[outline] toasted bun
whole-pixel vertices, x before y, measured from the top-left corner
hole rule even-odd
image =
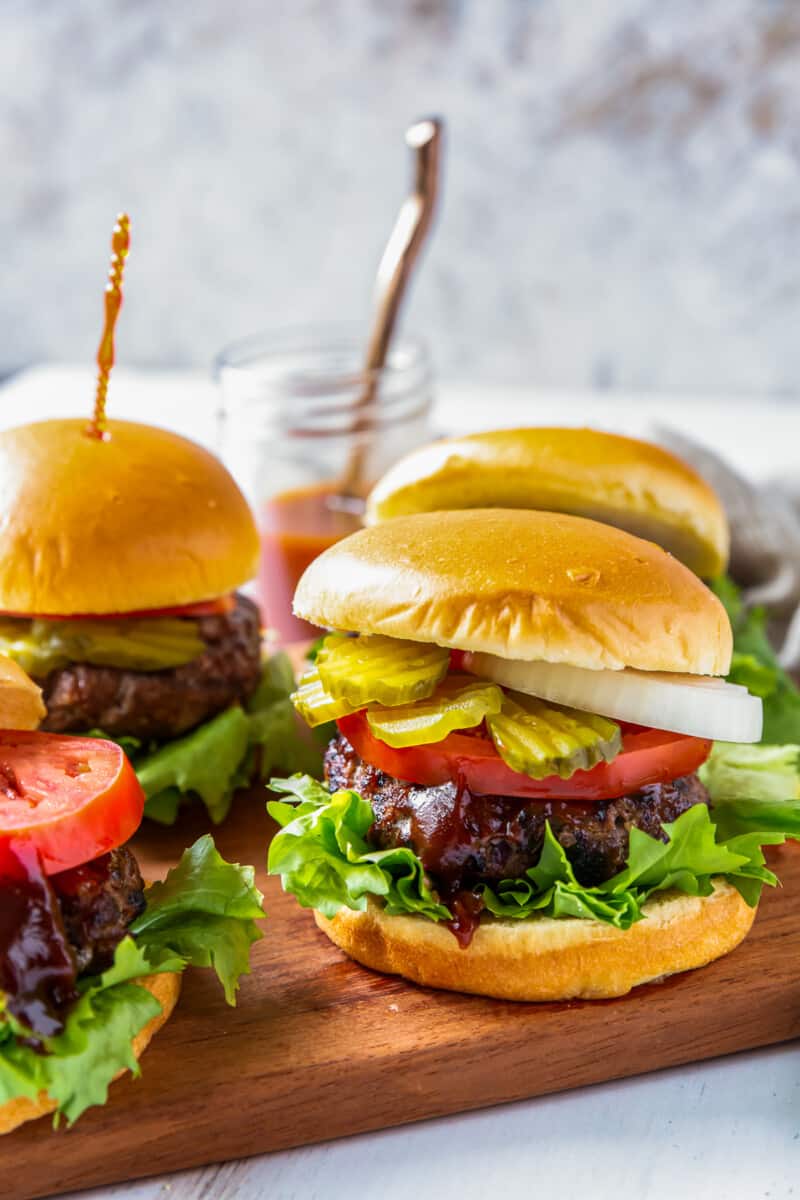
[[[139,986],[148,990],[158,1000],[162,1007],[161,1013],[150,1021],[133,1040],[132,1046],[135,1057],[139,1059],[154,1036],[168,1020],[177,1002],[181,987],[181,975],[174,973],[162,973],[141,978],[133,981]],[[55,1111],[57,1104],[43,1091],[35,1102],[23,1097],[16,1098],[0,1106],[0,1134],[7,1133],[24,1123]],[[124,1070],[117,1073],[115,1079],[124,1074]]]
[[[97,614],[174,606],[214,598],[232,590],[255,574],[258,550],[257,530],[249,507],[230,474],[216,457],[191,441],[161,429],[123,421],[110,421],[107,441],[87,436],[85,419],[67,419],[32,424],[0,433],[0,610],[33,615]]]
[[[729,533],[724,510],[716,494],[689,466],[669,452],[650,443],[590,429],[530,428],[490,432],[437,442],[421,448],[398,462],[378,483],[368,499],[367,519],[370,524],[413,512],[490,507],[536,509],[561,512],[597,519],[658,543],[702,577],[710,578],[725,570],[729,551]]]
[[[41,690],[14,661],[0,654],[0,729],[17,730],[34,730],[47,713],[41,697]]]
[[[336,945],[359,963],[383,973],[398,974],[421,985],[518,1001],[549,1001],[610,998],[624,995],[634,987],[707,964],[733,950],[750,930],[755,914],[731,885],[719,879],[710,897],[692,897],[672,892],[652,899],[644,906],[645,918],[625,931],[592,920],[540,918],[520,920],[483,919],[468,949],[462,950],[449,930],[421,916],[389,916],[372,900],[364,913],[342,909],[332,920],[315,913],[316,923]]]
[[[644,670],[723,675],[729,668],[732,646],[731,627],[722,604],[690,570],[656,546],[610,526],[568,515],[520,510],[485,509],[426,513],[403,517],[355,533],[329,548],[309,566],[299,582],[294,607],[297,615],[326,628],[391,636],[521,660],[560,662],[591,669],[635,668]]]

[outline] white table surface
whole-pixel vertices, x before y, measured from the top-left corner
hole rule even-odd
[[[624,1081],[376,1133],[81,1194],[129,1200],[294,1200],[372,1200],[407,1200],[411,1197],[459,1200],[497,1196],[649,1200],[746,1200],[800,1196],[800,1057],[795,1043]],[[529,423],[587,424],[643,435],[654,422],[672,425],[722,451],[736,466],[761,480],[775,474],[796,474],[800,455],[800,405],[741,399],[600,394],[552,394],[454,385],[440,388],[437,425],[454,430]],[[213,445],[215,392],[206,378],[191,373],[153,374],[119,371],[112,384],[110,412],[168,425]],[[0,427],[42,417],[90,412],[92,373],[84,368],[52,367],[29,371],[0,390]]]

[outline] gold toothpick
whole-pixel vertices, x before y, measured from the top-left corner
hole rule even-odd
[[[122,283],[124,268],[130,245],[130,217],[123,213],[118,216],[112,235],[111,245],[112,249],[108,281],[104,295],[105,315],[103,331],[97,354],[98,376],[93,418],[87,428],[87,434],[102,440],[107,434],[106,402],[110,373],[115,361],[114,332],[123,297],[122,292]]]

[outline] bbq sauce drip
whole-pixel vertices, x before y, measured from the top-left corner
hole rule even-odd
[[[417,826],[417,835],[422,844],[420,856],[426,871],[434,871],[440,900],[450,909],[453,918],[444,924],[455,937],[462,949],[468,949],[480,921],[480,917],[484,906],[482,898],[477,891],[465,886],[462,880],[463,866],[460,851],[465,828],[469,826],[471,794],[463,777],[459,775],[455,779],[456,791],[454,799],[448,804],[440,800],[426,816],[424,835],[420,838],[421,828]]]
[[[471,943],[480,922],[480,918],[484,905],[482,897],[475,891],[462,890],[451,896],[444,894],[440,894],[440,898],[449,908],[452,914],[452,919],[445,923],[447,927],[457,940],[461,949],[467,949]]]
[[[5,992],[7,1010],[38,1037],[52,1037],[64,1031],[64,1011],[77,998],[75,962],[62,925],[58,902],[33,848],[25,847],[9,850],[11,862],[0,868],[0,991]]]

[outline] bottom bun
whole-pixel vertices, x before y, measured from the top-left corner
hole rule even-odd
[[[153,1037],[167,1021],[177,1002],[181,987],[181,975],[167,972],[152,975],[134,980],[135,984],[149,991],[161,1004],[162,1011],[143,1027],[133,1040],[132,1046],[135,1057],[139,1059]],[[0,1106],[0,1134],[8,1133],[23,1123],[53,1112],[58,1105],[43,1091],[35,1101],[20,1096]],[[126,1072],[124,1068],[114,1076],[115,1080]]]
[[[593,920],[572,918],[482,919],[469,947],[462,951],[452,933],[445,927],[421,916],[388,916],[374,900],[363,913],[342,909],[330,920],[315,911],[316,922],[335,944],[361,964],[385,973],[396,974],[426,986],[519,1001],[548,1001],[611,998],[626,994],[636,986],[707,964],[733,950],[749,932],[756,913],[729,883],[717,879],[713,895],[693,897],[673,892],[654,897],[644,907],[644,918],[626,931]]]

